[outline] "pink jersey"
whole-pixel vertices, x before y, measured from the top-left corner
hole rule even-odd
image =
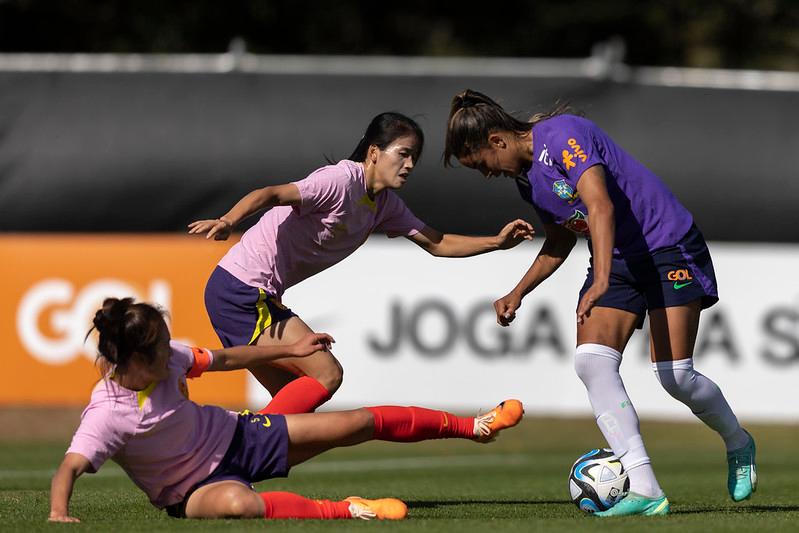
[[[109,457],[121,466],[137,486],[145,492],[154,506],[161,508],[182,501],[190,488],[210,475],[223,458],[232,440],[238,414],[215,406],[201,406],[189,400],[185,375],[197,365],[193,351],[204,356],[210,356],[210,352],[171,342],[172,353],[169,362],[169,377],[141,391],[132,391],[107,378],[99,381],[93,390],[90,403],[82,413],[80,424],[66,453],[79,453],[90,462],[95,472]]]
[[[250,228],[218,264],[248,286],[258,287],[279,298],[286,289],[336,264],[360,247],[372,232],[383,231],[390,237],[410,236],[422,230],[425,224],[415,217],[400,198],[391,190],[381,191],[373,201],[367,194],[363,165],[349,160],[343,160],[336,164],[318,169],[306,178],[295,183],[301,195],[301,205],[294,207],[284,206],[272,208],[263,215],[257,224]]]

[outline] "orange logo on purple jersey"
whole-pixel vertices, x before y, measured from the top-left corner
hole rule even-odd
[[[568,149],[562,151],[563,162],[564,166],[567,171],[576,166],[575,158],[579,159],[582,162],[586,162],[588,158],[586,154],[578,143],[575,138],[569,138],[567,142],[571,149],[571,153]]]

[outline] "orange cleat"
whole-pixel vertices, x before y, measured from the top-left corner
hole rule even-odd
[[[515,426],[521,421],[524,411],[522,403],[519,400],[513,399],[502,402],[490,412],[475,418],[475,440],[482,443],[492,442],[501,430]]]
[[[382,520],[401,520],[406,518],[407,514],[407,505],[399,499],[393,498],[385,498],[372,500],[354,496],[352,496],[344,499],[350,503],[349,509],[353,518],[359,518],[365,520],[370,520],[374,518]]]

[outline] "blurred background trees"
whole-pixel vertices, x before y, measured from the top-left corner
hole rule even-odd
[[[267,54],[353,54],[550,57],[588,57],[594,44],[618,37],[626,46],[625,62],[632,65],[666,65],[695,67],[799,70],[799,0],[731,0],[715,1],[675,0],[659,1],[613,0],[602,2],[583,0],[560,1],[448,2],[408,0],[398,3],[358,1],[175,0],[97,1],[80,0],[0,0],[0,52],[218,53],[227,51],[233,43],[241,43],[249,52]]]

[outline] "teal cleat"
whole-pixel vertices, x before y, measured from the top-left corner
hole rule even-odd
[[[755,455],[756,449],[754,440],[751,435],[747,432],[749,436],[749,443],[745,446],[739,449],[727,453],[728,469],[728,491],[733,501],[738,502],[749,499],[756,490],[757,484],[757,477],[755,459]]]
[[[593,516],[604,517],[633,516],[633,515],[652,516],[660,516],[668,514],[670,509],[670,505],[668,500],[665,495],[658,498],[651,498],[631,492],[629,492],[625,497],[608,510],[594,513]]]

